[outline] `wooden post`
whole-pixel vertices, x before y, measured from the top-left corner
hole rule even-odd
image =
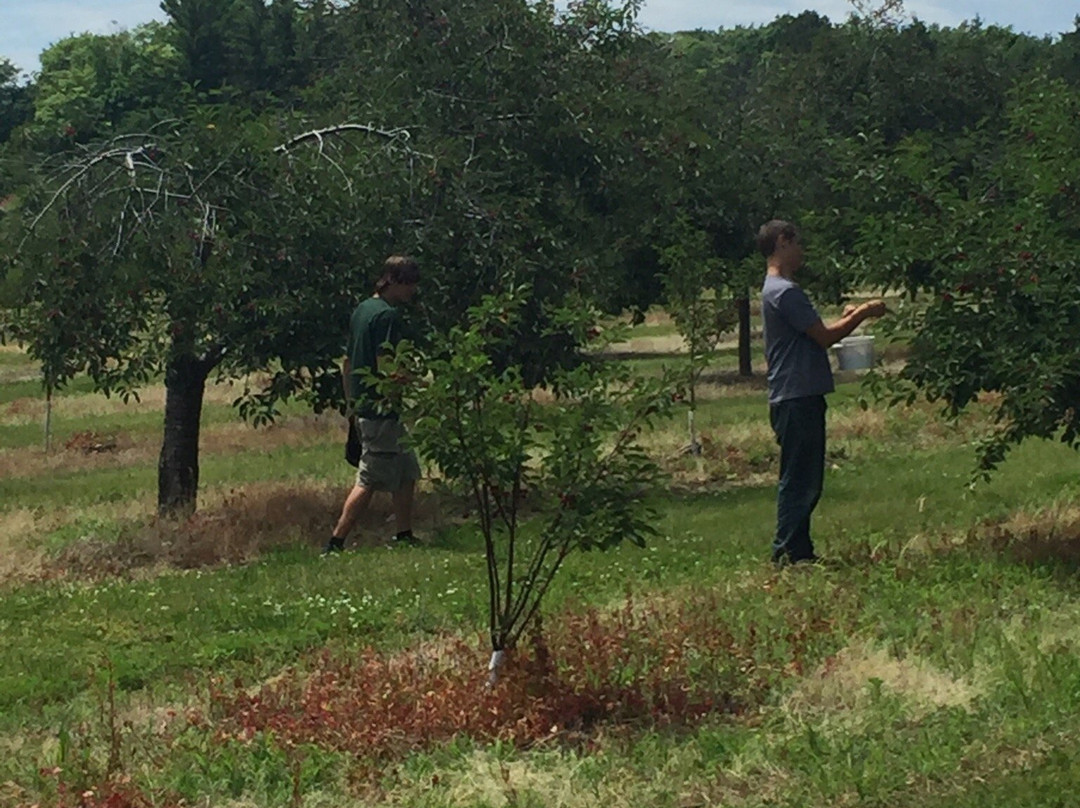
[[[738,334],[739,375],[743,377],[749,377],[753,375],[751,352],[751,302],[748,293],[737,300],[737,305],[739,325]]]
[[[46,454],[51,453],[52,403],[52,385],[46,381],[46,408],[44,428],[44,449]]]

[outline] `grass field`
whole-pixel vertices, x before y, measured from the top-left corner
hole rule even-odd
[[[185,524],[159,523],[153,517],[162,392],[152,388],[134,405],[105,400],[80,383],[54,400],[54,451],[42,450],[43,407],[33,362],[12,347],[0,349],[0,691],[0,805],[435,806],[1018,806],[1080,806],[1080,535],[1080,458],[1060,445],[1037,441],[1018,448],[991,482],[969,485],[976,441],[990,427],[978,413],[947,423],[930,407],[862,409],[857,380],[845,380],[829,402],[830,467],[814,533],[830,567],[776,571],[768,562],[777,462],[760,382],[734,379],[734,354],[725,350],[707,376],[697,420],[705,448],[701,458],[678,453],[687,438],[682,417],[645,438],[670,475],[670,487],[653,492],[659,536],[646,547],[573,557],[551,593],[543,624],[560,668],[555,681],[579,687],[556,706],[580,703],[581,694],[636,694],[641,682],[651,683],[642,708],[606,702],[587,721],[579,711],[528,737],[488,730],[434,731],[443,718],[485,703],[482,691],[470,696],[468,675],[484,675],[486,600],[481,544],[459,503],[426,490],[418,503],[423,548],[384,548],[389,503],[379,501],[350,553],[325,562],[317,555],[351,477],[340,456],[341,423],[292,409],[275,427],[256,430],[236,422],[227,385],[209,392],[204,423],[201,510]],[[644,325],[631,360],[647,372],[678,359],[666,322]]]

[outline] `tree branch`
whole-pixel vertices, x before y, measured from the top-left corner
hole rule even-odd
[[[383,129],[373,125],[359,124],[340,124],[330,127],[309,131],[297,136],[275,148],[274,152],[280,154],[287,153],[297,146],[313,140],[320,143],[320,150],[324,136],[351,132],[359,132],[385,139],[389,141],[401,144],[407,144],[411,137],[410,131],[404,128]],[[433,159],[432,155],[419,152],[405,145],[405,149],[410,152],[426,158]]]
[[[101,163],[119,158],[126,162],[131,159],[133,154],[143,152],[146,146],[141,146],[136,150],[122,149],[112,149],[101,152],[96,155],[86,163],[72,167],[74,171],[73,175],[63,182],[54,193],[48,202],[31,222],[19,246],[19,252],[26,240],[35,230],[42,220],[64,194],[90,172],[95,167]]]

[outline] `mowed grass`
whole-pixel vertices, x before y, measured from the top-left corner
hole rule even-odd
[[[678,602],[708,595],[716,624],[754,630],[770,648],[808,640],[800,666],[766,671],[772,689],[754,711],[677,726],[607,726],[524,749],[463,738],[414,752],[372,777],[364,762],[327,748],[285,748],[263,734],[244,741],[216,738],[214,725],[183,724],[187,710],[207,711],[209,683],[240,679],[245,688],[315,664],[319,652],[348,656],[368,646],[403,653],[458,635],[476,647],[476,666],[487,664],[481,636],[487,609],[481,544],[459,504],[426,491],[419,502],[426,547],[398,551],[380,546],[388,508],[381,502],[349,553],[326,562],[316,556],[350,478],[333,424],[313,426],[297,411],[255,441],[238,438],[224,405],[212,405],[206,429],[219,437],[203,448],[203,510],[189,525],[159,525],[153,521],[154,467],[136,449],[155,442],[149,410],[116,415],[116,432],[130,436],[130,455],[89,460],[66,448],[70,471],[12,468],[1,480],[3,547],[11,559],[33,561],[33,576],[10,568],[0,599],[0,777],[0,802],[28,805],[55,797],[56,765],[72,783],[100,783],[112,763],[163,805],[172,797],[213,805],[613,806],[774,805],[1072,805],[1080,777],[1072,751],[1080,738],[1079,457],[1059,444],[1032,441],[1016,451],[990,483],[970,485],[975,440],[988,426],[976,415],[957,423],[943,423],[932,408],[862,410],[857,383],[844,383],[830,401],[830,470],[814,529],[821,552],[837,562],[831,568],[777,572],[766,562],[774,509],[775,456],[761,387],[723,378],[705,388],[696,421],[707,442],[702,458],[679,455],[687,430],[681,418],[646,439],[672,476],[671,488],[652,492],[659,536],[646,547],[572,557],[554,587],[546,613],[619,608],[629,588],[636,602]],[[57,430],[86,431],[93,419],[74,408],[69,422],[58,408]],[[179,568],[173,543],[199,544],[206,557]]]

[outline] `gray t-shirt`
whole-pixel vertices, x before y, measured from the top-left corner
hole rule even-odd
[[[762,312],[764,324],[765,351],[768,369],[769,404],[773,404],[790,399],[828,394],[835,389],[827,351],[805,332],[821,319],[808,297],[796,283],[778,276],[766,275],[762,291]]]

